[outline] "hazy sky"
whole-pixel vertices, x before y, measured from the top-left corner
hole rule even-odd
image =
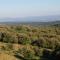
[[[0,0],[0,18],[7,17],[22,17],[35,16],[40,16],[53,15],[60,15],[60,0]]]

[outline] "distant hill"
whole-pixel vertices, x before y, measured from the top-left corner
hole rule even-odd
[[[1,18],[0,20],[0,24],[8,24],[12,25],[19,24],[24,24],[37,25],[48,25],[52,24],[50,25],[56,24],[60,24],[60,15],[55,15],[51,16],[37,16],[31,17],[19,18]]]
[[[60,26],[60,21],[52,21],[48,22],[0,22],[0,24],[4,24],[13,25],[17,25],[21,24],[28,25],[52,25],[59,24]]]
[[[0,22],[46,22],[51,21],[49,22],[54,21],[60,21],[60,15],[54,15],[52,16],[39,16],[29,17],[19,18],[21,17],[17,18],[2,18],[1,17]]]

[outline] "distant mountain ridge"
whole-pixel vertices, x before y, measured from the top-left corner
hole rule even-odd
[[[13,25],[20,25],[18,24],[27,25],[37,25],[35,26],[40,25],[54,25],[59,24],[60,26],[60,21],[52,21],[50,22],[0,22],[0,24],[4,24]]]
[[[29,17],[19,18],[21,17],[17,18],[2,18],[1,17],[0,22],[42,22],[55,21],[60,21],[60,15],[54,15],[52,16],[39,16]]]

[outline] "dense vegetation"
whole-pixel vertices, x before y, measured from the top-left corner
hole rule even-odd
[[[12,25],[13,26],[9,25],[10,26],[6,25],[0,25],[0,53],[4,53],[15,57],[16,58],[18,59],[16,60],[60,60],[60,25],[56,24],[57,25],[43,26],[37,26],[23,25],[14,25],[16,26]]]

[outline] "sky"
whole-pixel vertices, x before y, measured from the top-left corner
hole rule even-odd
[[[0,0],[0,18],[8,18],[6,17],[10,18],[23,17],[36,16],[41,16],[54,15],[60,15],[60,0]]]

